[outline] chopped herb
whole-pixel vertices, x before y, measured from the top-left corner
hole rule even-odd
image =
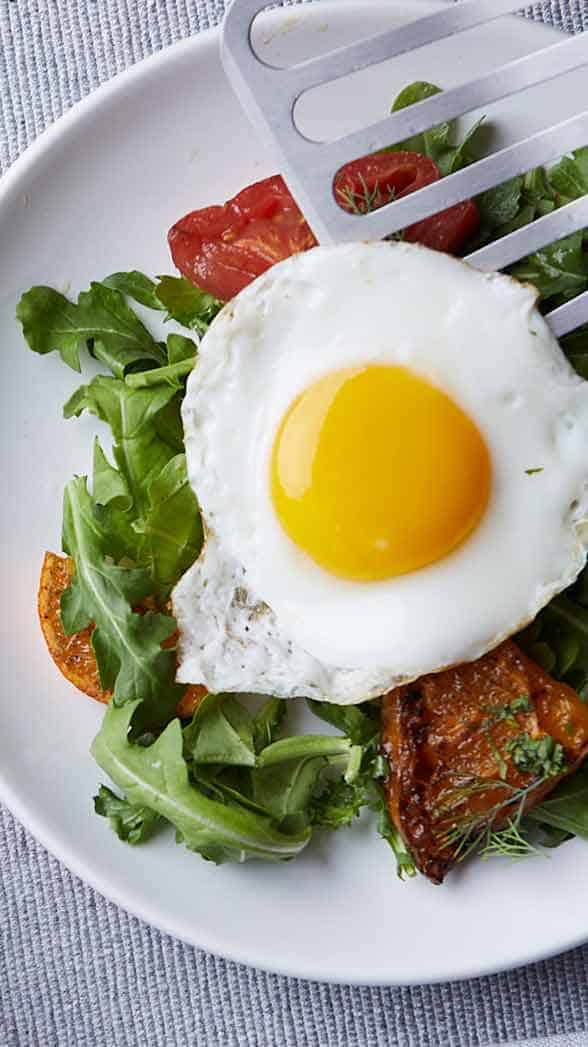
[[[488,732],[488,744],[495,758],[499,772],[499,776],[502,781],[506,780],[508,772],[508,766],[504,758],[495,743],[490,732]]]
[[[526,475],[530,476],[533,475],[540,473],[543,471],[544,467],[536,467],[534,468],[530,468],[525,470]]]
[[[528,694],[521,694],[510,702],[494,706],[487,706],[484,711],[487,713],[487,717],[482,726],[487,730],[499,722],[505,722],[513,726],[517,726],[517,722],[515,718],[517,714],[532,711],[532,705]]]
[[[523,732],[507,742],[506,751],[512,755],[513,762],[518,770],[528,774],[539,775],[545,778],[556,776],[563,770],[565,763],[563,748],[555,739],[548,735],[538,738],[532,738],[528,732]]]
[[[501,782],[507,779],[508,765],[503,755],[498,748],[492,735],[492,728],[499,723],[506,723],[511,726],[518,727],[518,722],[515,717],[519,713],[530,712],[532,706],[528,695],[523,694],[509,702],[493,706],[492,705],[485,707],[486,718],[481,725],[486,735],[488,745],[495,758]]]

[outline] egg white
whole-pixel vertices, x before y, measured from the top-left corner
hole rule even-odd
[[[208,536],[202,556],[173,592],[181,636],[180,681],[202,681],[212,690],[248,690],[355,702],[427,672],[478,657],[535,616],[546,602],[575,578],[587,558],[582,532],[588,505],[588,385],[574,373],[536,307],[536,290],[499,274],[483,274],[453,258],[407,243],[372,243],[317,248],[279,264],[248,287],[220,313],[201,343],[197,365],[189,380],[183,410],[189,478],[202,508]],[[321,569],[287,537],[275,515],[270,493],[270,458],[276,431],[291,402],[316,379],[335,369],[374,363],[406,366],[447,393],[474,420],[488,444],[494,467],[490,505],[477,529],[455,552],[434,564],[394,579],[373,583],[346,582]]]

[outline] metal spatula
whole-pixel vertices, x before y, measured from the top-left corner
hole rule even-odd
[[[222,27],[222,62],[234,89],[252,123],[281,159],[281,172],[319,243],[379,239],[542,164],[552,162],[572,150],[588,144],[588,108],[573,117],[529,137],[405,197],[361,216],[344,211],[333,196],[333,177],[346,162],[370,154],[453,118],[588,64],[588,34],[580,34],[503,65],[477,79],[445,91],[327,144],[308,140],[295,124],[294,105],[307,90],[364,68],[489,21],[520,8],[522,0],[462,0],[425,17],[286,69],[271,67],[256,55],[250,38],[254,19],[268,4],[268,0],[232,0]],[[497,270],[573,232],[588,226],[588,194],[471,254],[467,260],[482,270]],[[546,318],[558,337],[588,321],[588,291],[549,313]]]

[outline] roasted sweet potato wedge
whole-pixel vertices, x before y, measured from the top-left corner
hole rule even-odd
[[[102,690],[98,674],[95,657],[91,645],[91,636],[93,625],[71,636],[66,636],[61,622],[60,607],[61,594],[69,586],[74,570],[73,560],[47,552],[44,558],[41,572],[38,596],[38,611],[42,631],[50,654],[62,674],[81,691],[100,702],[108,703],[111,693]]]
[[[413,683],[390,691],[382,701],[382,746],[390,767],[386,785],[389,814],[402,834],[421,872],[435,883],[441,883],[451,865],[470,850],[488,828],[499,829],[518,813],[538,804],[565,774],[571,773],[588,754],[588,709],[569,686],[555,681],[516,647],[510,640],[473,663],[423,677]]]
[[[60,607],[61,594],[69,586],[74,570],[73,559],[46,552],[42,565],[38,597],[38,610],[41,627],[50,654],[61,673],[79,690],[100,702],[107,703],[111,693],[101,688],[95,657],[91,644],[93,625],[71,636],[66,636],[61,622]],[[182,718],[190,718],[207,689],[201,685],[191,685],[186,688],[177,707],[177,713]],[[153,609],[153,604],[146,600],[141,610]],[[175,634],[166,641],[166,646],[174,646]]]

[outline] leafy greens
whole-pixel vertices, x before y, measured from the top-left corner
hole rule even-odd
[[[63,548],[75,561],[75,574],[61,601],[62,624],[69,635],[93,623],[92,642],[102,688],[112,692],[112,702],[91,751],[123,796],[102,786],[95,800],[95,812],[107,818],[121,839],[138,844],[169,821],[184,844],[215,863],[258,856],[271,860],[291,858],[305,847],[314,829],[335,829],[350,823],[366,805],[378,808],[381,832],[401,857],[399,872],[414,872],[400,838],[388,819],[378,778],[383,772],[377,757],[379,711],[375,705],[331,712],[325,703],[318,714],[343,733],[284,736],[287,703],[270,696],[256,714],[248,707],[256,696],[206,695],[184,727],[174,715],[184,689],[175,682],[175,622],[165,608],[172,587],[199,554],[203,537],[198,505],[188,482],[179,411],[186,377],[197,361],[197,344],[189,337],[174,332],[158,342],[126,302],[127,297],[200,335],[222,305],[181,278],[163,277],[156,282],[137,271],[114,274],[81,294],[76,304],[48,288],[34,288],[22,297],[17,312],[30,347],[37,352],[58,351],[66,363],[78,371],[83,346],[111,370],[78,387],[63,408],[66,419],[90,412],[109,427],[113,442],[110,453],[95,439],[91,487],[84,476],[72,479],[64,495]]]
[[[102,687],[113,697],[91,751],[123,796],[102,785],[95,799],[95,812],[108,819],[117,835],[133,845],[147,839],[167,822],[175,827],[177,839],[212,862],[240,861],[251,856],[283,861],[302,852],[315,829],[335,830],[353,823],[365,807],[376,813],[378,830],[395,854],[399,876],[413,876],[415,864],[388,814],[384,790],[386,762],[379,749],[379,706],[376,701],[348,707],[309,701],[312,712],[339,734],[287,735],[286,702],[269,696],[255,712],[256,695],[206,695],[187,724],[174,716],[184,688],[175,683],[175,622],[167,611],[171,588],[199,554],[204,536],[197,501],[188,483],[180,411],[186,377],[197,363],[198,341],[223,304],[179,276],[152,278],[136,271],[114,273],[82,292],[75,302],[50,287],[34,287],[22,296],[16,311],[30,349],[43,355],[56,351],[70,368],[80,372],[83,348],[109,371],[80,386],[63,408],[66,419],[89,411],[113,434],[111,452],[95,440],[92,481],[80,476],[68,483],[64,496],[63,548],[75,561],[75,575],[61,602],[62,624],[69,635],[93,623],[92,641]],[[548,171],[541,167],[478,196],[481,231],[474,247],[496,239],[588,192],[588,147],[566,157]],[[530,655],[588,699],[588,574],[585,570],[572,588],[551,602],[518,640]],[[533,849],[528,840],[538,831],[545,846],[557,845],[574,834],[588,838],[588,771],[585,767],[563,782],[527,818],[492,835],[487,852],[521,855]],[[516,263],[511,274],[533,283],[550,307],[588,287],[588,243],[586,233],[576,233]],[[431,157],[445,176],[480,158],[490,130],[481,119],[462,136],[453,119],[390,148],[411,150]],[[561,748],[540,749],[521,734],[515,753],[522,766],[540,763],[546,773],[558,774],[562,760]],[[579,374],[588,378],[588,328],[564,338],[563,347]],[[401,91],[391,108],[394,112],[440,92],[437,86],[420,80]],[[191,335],[172,332],[164,341],[153,335],[128,300],[153,313],[159,324],[174,320]]]

